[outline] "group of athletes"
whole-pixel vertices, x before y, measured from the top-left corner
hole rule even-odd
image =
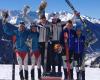
[[[45,15],[41,15],[38,22],[32,22],[30,25],[30,29],[28,29],[25,22],[23,21],[21,21],[16,29],[17,30],[12,30],[7,23],[7,21],[4,21],[3,25],[3,29],[5,33],[11,36],[15,36],[15,50],[16,56],[19,67],[19,71],[20,79],[23,80],[28,80],[28,73],[29,75],[28,68],[28,59],[30,54],[31,60],[31,66],[32,64],[31,71],[31,79],[34,80],[35,80],[35,65],[37,65],[38,69],[38,79],[40,80],[41,78],[42,73],[41,70],[41,65],[44,73],[49,72],[51,72],[55,74],[57,73],[56,70],[56,66],[58,66],[58,73],[62,74],[61,66],[62,67],[63,65],[64,75],[65,75],[64,80],[67,80],[68,76],[67,75],[69,70],[68,69],[67,62],[71,63],[70,64],[70,74],[71,80],[73,80],[73,67],[76,67],[77,77],[78,79],[80,69],[82,70],[82,74],[82,80],[85,80],[85,69],[82,67],[82,69],[81,68],[81,66],[83,66],[84,54],[85,42],[85,37],[83,34],[81,25],[76,24],[76,26],[73,25],[74,22],[75,24],[75,19],[77,19],[79,15],[80,14],[76,12],[75,14],[74,12],[74,19],[69,20],[65,22],[61,21],[55,14],[52,18],[52,21],[50,22],[47,20]],[[69,59],[67,59],[66,55],[68,53],[69,55]],[[65,45],[67,45],[67,50],[68,50],[66,54],[66,48]],[[23,67],[24,64],[24,69]],[[46,68],[45,66],[46,64]]]

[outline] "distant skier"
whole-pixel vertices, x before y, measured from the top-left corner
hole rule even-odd
[[[34,22],[30,27],[30,31],[29,40],[31,41],[30,44],[30,48],[31,52],[30,50],[31,55],[30,53],[31,57],[32,68],[31,71],[31,80],[35,80],[34,71],[35,73],[35,63],[38,67],[38,76],[39,80],[40,80],[41,76],[41,57],[39,49],[39,43],[38,45],[39,37],[38,27]]]
[[[77,26],[76,24],[76,34],[74,42],[74,60],[77,70],[76,68],[77,72],[77,79],[80,80],[81,79],[79,75],[82,75],[82,80],[85,80],[85,75],[84,62],[85,52],[84,54],[85,44],[85,37],[82,32],[81,26]],[[81,70],[82,73],[80,73]],[[80,68],[82,69],[79,69]]]
[[[20,79],[23,80],[24,80],[24,77],[26,80],[28,80],[28,55],[29,49],[26,43],[28,36],[29,33],[25,27],[25,23],[24,22],[20,22],[19,27],[18,29],[14,30],[12,30],[11,27],[10,29],[8,24],[6,24],[6,21],[3,25],[4,32],[9,35],[13,36],[14,34],[16,37],[16,55],[19,66],[19,71]],[[23,72],[23,66],[22,66],[24,63],[24,68],[25,78]]]

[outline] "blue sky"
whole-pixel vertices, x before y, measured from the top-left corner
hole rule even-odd
[[[80,13],[91,17],[100,19],[100,0],[71,0],[71,1],[74,5],[75,7]],[[25,4],[30,5],[32,8],[32,10],[37,10],[39,4],[41,0],[0,0],[1,1],[0,4],[0,9],[8,9],[12,10],[17,9],[17,10],[22,9]],[[47,0],[48,4],[47,8],[46,9],[47,13],[48,12],[58,11],[65,10],[69,12],[72,12],[68,6],[66,5],[65,0]]]

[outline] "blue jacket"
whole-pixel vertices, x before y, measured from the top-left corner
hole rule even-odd
[[[16,35],[16,44],[15,42],[16,46],[16,49],[19,51],[28,52],[29,50],[29,49],[26,43],[29,33],[29,31],[25,29],[25,31],[19,31],[18,29],[14,30],[13,30],[10,28],[9,27],[6,23],[4,26],[3,24],[3,28],[5,33],[11,36]]]
[[[75,37],[74,45],[74,49],[75,53],[83,53],[84,51],[84,49],[85,45],[84,47],[85,42],[85,38],[82,34],[80,37],[76,36]]]
[[[74,50],[74,39],[76,38],[74,38],[76,34],[75,32],[76,31],[72,29],[69,31],[66,27],[62,32],[61,34],[60,41],[63,46],[65,45],[64,38],[64,33],[67,32],[68,34],[68,44],[69,50]]]
[[[37,50],[39,50],[39,43],[38,45],[39,39],[39,32],[30,32],[29,39],[32,39],[32,52],[33,52]]]

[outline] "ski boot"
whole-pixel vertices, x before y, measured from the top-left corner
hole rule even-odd
[[[82,71],[82,80],[85,80],[85,71]]]
[[[19,73],[20,77],[20,80],[24,80],[23,71],[22,69]]]
[[[73,80],[73,69],[70,69],[70,80]]]
[[[25,80],[28,80],[28,71],[27,70],[23,71],[25,72]]]
[[[79,76],[80,72],[77,72],[77,80],[80,80],[80,77]]]
[[[64,76],[65,76],[64,80],[67,80],[67,69],[64,69]]]
[[[38,69],[38,79],[40,80],[41,78],[41,69]]]
[[[35,80],[34,75],[34,69],[32,69],[31,72],[31,80]]]

